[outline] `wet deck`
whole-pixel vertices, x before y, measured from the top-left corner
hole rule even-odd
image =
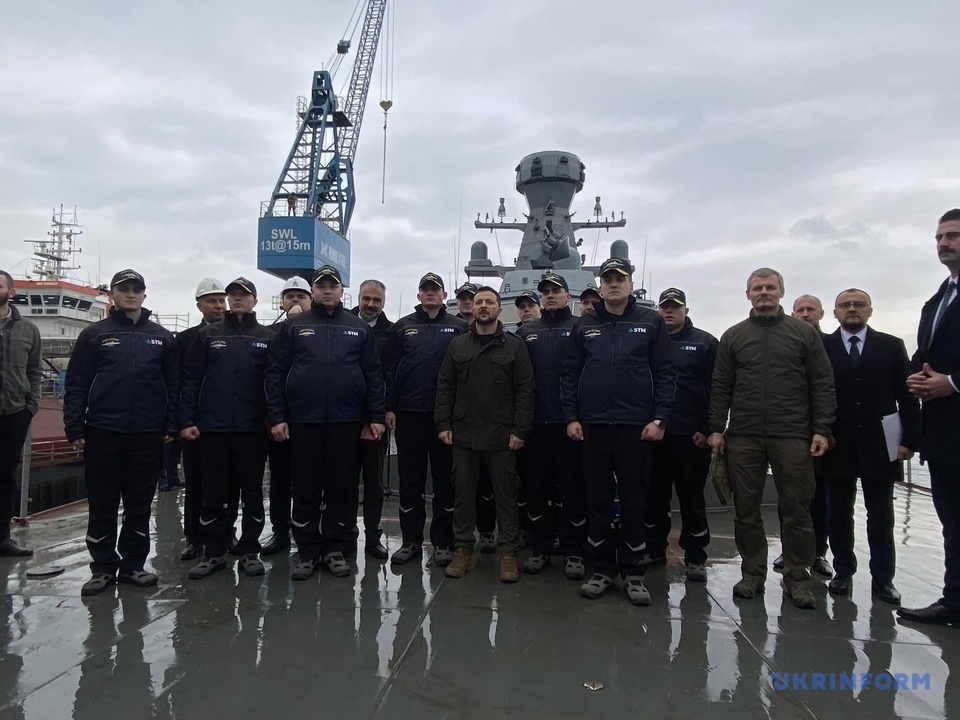
[[[83,509],[37,521],[14,535],[39,550],[30,563],[1,560],[3,625],[0,635],[0,718],[300,718],[698,718],[960,718],[960,635],[958,629],[901,625],[891,607],[870,599],[863,516],[858,516],[860,571],[852,598],[833,598],[818,582],[819,609],[803,612],[784,599],[778,575],[769,574],[765,595],[754,601],[733,600],[730,590],[739,576],[729,511],[710,515],[713,539],[707,586],[685,583],[674,535],[669,566],[648,573],[653,607],[632,608],[620,592],[592,602],[578,598],[578,584],[564,580],[557,564],[542,576],[524,576],[516,586],[497,583],[493,556],[483,556],[463,580],[448,580],[429,563],[398,568],[359,557],[353,578],[336,579],[325,573],[303,584],[290,581],[290,559],[268,560],[265,578],[246,578],[233,569],[204,581],[188,581],[187,566],[177,560],[182,544],[178,494],[157,497],[153,565],[162,583],[148,592],[126,586],[83,600],[79,586],[88,576]],[[898,585],[907,604],[926,604],[938,598],[943,569],[939,527],[928,495],[897,488]],[[775,690],[770,673],[882,673],[929,674],[929,689]],[[67,572],[48,580],[27,579],[28,566],[61,564]],[[387,500],[385,525],[392,550],[399,545],[395,504]],[[775,534],[776,512],[770,508],[764,520]],[[585,683],[602,683],[601,690],[586,689]],[[772,538],[771,559],[779,542]]]

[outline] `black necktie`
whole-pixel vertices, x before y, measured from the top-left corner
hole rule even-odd
[[[852,365],[855,369],[859,367],[860,363],[861,355],[859,348],[860,338],[854,335],[850,337],[849,341],[850,345],[850,352],[849,354]]]
[[[949,305],[950,305],[957,287],[956,281],[950,281],[945,292],[938,310],[931,333],[931,337],[935,334]]]

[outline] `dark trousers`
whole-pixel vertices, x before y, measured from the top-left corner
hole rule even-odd
[[[172,442],[165,444],[163,448],[163,467],[162,476],[166,478],[171,484],[175,484],[179,483],[179,474],[178,469],[182,452],[183,441],[177,439]]]
[[[269,441],[268,450],[270,469],[269,501],[272,532],[276,536],[282,536],[290,532],[290,524],[292,493],[292,484],[290,462],[290,442],[281,442]]]
[[[591,549],[594,572],[613,578],[619,573],[625,575],[644,575],[641,559],[647,548],[644,522],[645,502],[651,467],[652,443],[641,441],[642,426],[637,425],[584,425],[583,461],[586,486],[588,541]],[[621,508],[619,536],[612,527],[614,498],[618,496]]]
[[[870,571],[874,583],[880,584],[892,581],[895,573],[893,483],[884,480],[860,479],[867,516],[867,534],[870,553]],[[854,550],[854,510],[856,497],[857,477],[830,477],[824,479],[829,495],[830,519],[830,542],[837,574],[851,576],[857,571],[857,561]]]
[[[440,441],[433,420],[433,413],[401,412],[397,414],[396,434],[400,495],[400,523],[404,543],[423,544],[426,517],[425,496],[428,459],[433,488],[433,514],[430,529],[430,540],[435,548],[451,548],[454,540],[452,521],[454,507],[453,460],[451,448]]]
[[[477,529],[480,533],[491,534],[495,532],[497,520],[495,494],[493,481],[485,465],[481,463],[476,495],[476,521]]]
[[[389,433],[385,432],[379,441],[360,439],[353,480],[351,487],[351,505],[354,509],[354,524],[347,530],[346,538],[354,541],[360,536],[356,523],[356,509],[359,503],[359,490],[361,479],[363,486],[363,520],[365,537],[371,540],[378,540],[382,533],[380,526],[384,501],[383,476],[384,461],[389,444]]]
[[[524,480],[527,492],[527,514],[533,554],[550,556],[555,536],[559,537],[561,553],[565,556],[583,556],[587,534],[585,488],[580,444],[567,438],[565,424],[537,423],[534,427],[524,447],[522,458],[525,465]]]
[[[200,541],[204,546],[204,557],[218,557],[225,554],[232,535],[238,496],[242,499],[243,509],[241,532],[235,551],[242,556],[260,552],[259,538],[264,526],[263,479],[268,440],[264,432],[245,432],[241,433],[205,433],[202,449],[203,503],[200,520]]]
[[[84,468],[88,494],[88,523],[86,543],[92,559],[90,566],[93,573],[112,573],[142,570],[150,549],[149,526],[151,504],[155,494],[157,477],[162,463],[162,436],[158,433],[117,433],[87,426],[85,433]],[[124,509],[118,543],[117,518],[121,499]]]
[[[825,557],[828,549],[828,541],[832,534],[829,525],[831,514],[829,506],[829,499],[830,495],[827,482],[821,471],[821,465],[818,458],[814,460],[815,491],[810,506],[810,513],[813,526],[815,541],[815,553],[817,557]],[[782,506],[778,501],[778,517],[782,535],[783,517]]]
[[[787,583],[799,583],[809,580],[808,568],[814,563],[815,540],[809,507],[815,490],[813,459],[809,453],[809,440],[799,438],[770,438],[759,436],[726,436],[727,469],[735,505],[735,544],[741,556],[742,575],[762,583],[767,571],[767,541],[761,515],[761,506],[768,464],[772,470],[783,514],[782,538],[785,566],[784,576]]]
[[[13,516],[14,496],[17,485],[17,467],[20,461],[22,450],[32,417],[28,409],[0,417],[0,540],[10,539],[10,521]]]
[[[955,612],[960,612],[960,465],[935,462],[928,462],[934,504],[943,529],[945,564],[944,589],[941,603]]]
[[[203,480],[201,464],[201,438],[191,441],[183,441],[182,454],[182,461],[185,487],[184,492],[184,534],[188,542],[199,544],[199,524],[203,501]]]
[[[516,452],[509,450],[483,451],[454,446],[453,451],[453,464],[455,495],[455,503],[453,515],[453,528],[456,546],[472,548],[474,544],[474,532],[477,528],[476,499],[481,467],[486,467],[493,485],[496,507],[496,520],[499,526],[498,549],[502,553],[519,551],[519,511],[518,507],[519,479],[516,470]]]
[[[710,460],[710,449],[698,448],[693,442],[691,435],[666,435],[663,440],[653,445],[651,481],[647,493],[645,516],[645,524],[649,555],[662,558],[665,554],[672,523],[671,503],[673,490],[675,485],[681,513],[682,526],[679,542],[681,548],[685,550],[685,563],[704,564],[707,557],[705,549],[711,540],[706,515],[704,491]]]
[[[342,552],[345,529],[355,521],[356,505],[351,506],[351,484],[354,478],[355,460],[362,427],[361,422],[290,424],[290,454],[293,504],[291,518],[293,535],[298,547],[300,560],[316,560],[332,552]]]

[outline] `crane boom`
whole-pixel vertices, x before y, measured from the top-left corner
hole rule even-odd
[[[258,232],[258,269],[283,278],[297,275],[309,278],[318,266],[328,264],[338,267],[345,285],[349,285],[351,248],[347,236],[356,200],[353,179],[353,162],[388,0],[367,0],[359,47],[343,107],[334,92],[332,74],[325,69],[314,73],[310,102],[302,116],[297,135],[270,199],[262,203]],[[345,52],[350,42],[343,40],[337,47]]]
[[[344,129],[340,136],[341,143],[340,156],[352,162],[354,160],[370,84],[374,70],[376,55],[388,0],[368,0],[367,8],[350,82],[343,110],[352,125]]]

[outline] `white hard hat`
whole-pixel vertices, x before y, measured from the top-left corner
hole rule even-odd
[[[203,279],[197,287],[195,298],[199,299],[204,296],[215,294],[225,294],[226,292],[224,283],[215,278],[209,277]]]
[[[281,297],[289,291],[296,290],[305,292],[310,294],[311,290],[310,284],[303,278],[299,276],[294,276],[287,280],[282,289],[281,293]]]

